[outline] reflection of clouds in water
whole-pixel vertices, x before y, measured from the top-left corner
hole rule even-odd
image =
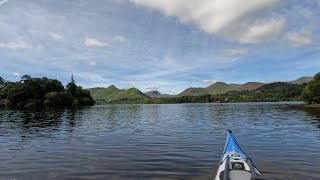
[[[1,162],[6,164],[0,170],[3,179],[36,178],[52,176],[56,179],[98,179],[160,179],[208,179],[218,165],[225,141],[226,129],[232,129],[237,136],[237,140],[248,155],[254,158],[255,164],[267,177],[278,177],[282,179],[305,179],[306,175],[303,170],[311,169],[320,161],[313,156],[317,155],[320,144],[318,135],[320,116],[318,111],[310,112],[288,109],[286,103],[212,103],[210,104],[129,105],[100,105],[79,109],[69,109],[41,111],[0,110],[0,146]],[[308,177],[318,179],[320,173],[318,169],[308,170]]]

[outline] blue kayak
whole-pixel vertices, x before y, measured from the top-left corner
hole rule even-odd
[[[246,156],[242,149],[241,149],[232,132],[232,131],[228,130],[227,138],[225,144],[225,145],[218,169],[215,177],[214,180],[267,180],[265,179],[271,180],[268,178],[264,178],[257,168],[253,165],[252,160]]]

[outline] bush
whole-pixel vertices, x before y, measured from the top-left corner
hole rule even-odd
[[[312,103],[320,103],[320,72],[314,76],[314,80],[310,81],[304,89],[301,96],[305,102]]]
[[[91,106],[95,104],[95,101],[91,98],[93,97],[89,98],[91,97],[84,97],[80,99],[80,102],[82,106]]]

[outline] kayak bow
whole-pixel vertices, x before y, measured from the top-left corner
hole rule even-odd
[[[228,130],[227,138],[226,141],[222,157],[221,158],[219,166],[215,177],[214,180],[263,180],[268,179],[261,176],[263,175],[259,172],[259,171],[253,164],[250,158],[247,158],[245,154],[240,147],[233,134],[232,131]]]

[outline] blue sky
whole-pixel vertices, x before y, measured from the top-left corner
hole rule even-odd
[[[26,74],[36,77],[46,77],[59,79],[65,84],[69,81],[72,73],[78,84],[84,87],[105,87],[113,84],[120,88],[137,87],[143,91],[158,90],[163,93],[176,94],[189,87],[205,87],[217,81],[223,81],[229,83],[244,83],[250,81],[266,82],[292,80],[302,76],[311,76],[320,71],[320,0],[289,0],[285,1],[275,0],[188,0],[73,0],[34,0],[30,1],[18,0],[0,0],[0,75],[7,80],[14,81],[19,80],[22,75]]]

